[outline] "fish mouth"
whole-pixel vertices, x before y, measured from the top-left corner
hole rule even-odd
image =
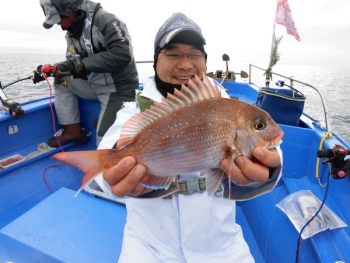
[[[283,142],[282,138],[284,135],[284,134],[282,131],[276,138],[270,141],[270,145],[266,148],[270,149],[274,148],[282,144]]]
[[[283,142],[284,141],[280,139],[280,140],[271,144],[266,148],[268,149],[272,149],[282,144]]]

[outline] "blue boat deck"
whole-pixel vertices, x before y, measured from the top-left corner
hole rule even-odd
[[[117,262],[120,252],[124,227],[126,218],[126,210],[123,205],[92,197],[84,192],[75,197],[76,191],[62,187],[52,195],[45,199],[33,208],[0,230],[0,244],[3,244],[0,256],[0,262],[43,263],[57,263],[61,262],[88,263],[102,262],[107,263],[113,263]],[[248,221],[239,206],[237,212],[237,219],[244,230],[244,235],[257,262],[265,262],[257,244],[254,235],[250,230]]]
[[[121,245],[126,217],[126,211],[125,206],[92,197],[84,192],[75,197],[76,191],[65,188],[61,188],[52,195],[45,199],[33,208],[0,230],[0,243],[3,244],[0,256],[0,262],[57,263],[55,262],[90,263],[100,262],[109,263],[116,262],[120,253]],[[3,250],[5,247],[5,255]]]
[[[28,263],[37,262],[53,263],[64,262],[84,263],[95,262],[116,262],[119,255],[126,215],[125,207],[116,203],[93,197],[83,192],[76,197],[74,196],[80,184],[82,172],[68,165],[47,169],[47,168],[60,163],[48,157],[60,149],[54,150],[0,171],[0,262]],[[284,142],[281,146],[284,157],[283,177],[272,192],[251,200],[237,203],[237,223],[241,225],[246,240],[257,263],[294,262],[297,245],[298,233],[287,217],[276,205],[280,201],[289,194],[304,189],[310,190],[322,201],[326,189],[320,187],[315,176],[316,170],[316,150],[325,131],[318,128],[296,127],[281,125],[285,133]],[[35,150],[39,143],[45,142],[53,133],[51,126],[52,120],[48,100],[38,101],[42,111],[32,111],[31,107],[26,110],[27,117],[17,119],[6,116],[0,117],[1,127],[12,127],[17,124],[18,132],[9,136],[7,129],[0,129],[1,144],[0,159],[19,153],[24,156]],[[350,251],[348,247],[350,236],[350,228],[344,228],[322,232],[304,241],[301,248],[301,263],[322,262],[350,261]],[[326,205],[342,219],[346,224],[350,224],[350,213],[348,209],[349,177],[341,180],[331,180]],[[69,145],[64,148],[70,151],[95,149],[95,129],[93,125],[93,119],[98,117],[99,109],[98,102],[79,100],[81,112],[88,112],[82,118],[83,127],[92,132],[90,140],[84,145]],[[252,103],[258,92],[247,85],[228,81],[226,87],[231,96]],[[320,177],[324,183],[329,173],[327,166],[320,164]],[[330,139],[325,142],[325,148],[332,148],[338,140]],[[51,195],[43,180],[44,176],[54,193]]]

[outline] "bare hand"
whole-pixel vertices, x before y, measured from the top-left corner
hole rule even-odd
[[[234,161],[235,165],[230,164],[230,159],[225,159],[221,162],[221,166],[227,175],[230,174],[232,180],[236,183],[243,184],[247,184],[252,181],[263,182],[267,180],[269,176],[269,167],[278,167],[281,163],[280,157],[277,151],[273,149],[267,149],[263,147],[257,147],[253,149],[253,154],[255,158],[251,160],[244,156],[237,157]]]
[[[229,159],[224,159],[221,163],[221,165],[226,174],[230,174],[233,181],[240,184],[247,184],[252,181],[263,182],[267,180],[269,175],[269,171],[268,167],[277,167],[281,162],[280,157],[277,151],[272,149],[271,150],[261,147],[257,147],[253,150],[253,154],[256,159],[251,160],[243,156],[239,156],[234,161],[236,165],[231,165]],[[136,164],[136,161],[133,157],[129,156],[122,159],[118,164],[106,171],[105,171],[103,176],[106,181],[111,187],[113,194],[119,197],[132,196],[138,196],[152,191],[152,189],[146,188],[138,183],[146,171],[146,167],[140,164]]]
[[[103,176],[106,181],[111,187],[113,194],[118,197],[133,196],[138,196],[149,192],[153,190],[146,188],[138,183],[146,171],[146,167],[140,164],[136,164],[136,159],[130,156],[124,158],[117,164],[108,170],[104,172]]]

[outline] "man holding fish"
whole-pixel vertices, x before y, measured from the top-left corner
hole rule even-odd
[[[144,88],[138,96],[137,102],[127,102],[118,113],[116,121],[105,135],[97,151],[57,153],[54,158],[78,167],[85,172],[81,189],[94,178],[106,193],[112,197],[125,197],[128,214],[124,234],[123,245],[119,262],[150,262],[154,263],[173,262],[229,262],[250,263],[254,260],[244,239],[241,228],[235,221],[235,200],[247,200],[272,190],[280,178],[282,160],[279,145],[283,132],[267,113],[247,103],[231,100],[221,86],[205,76],[207,55],[204,50],[205,40],[198,25],[182,13],[174,13],[163,25],[156,36],[154,47],[155,51],[154,60],[155,76],[144,80]],[[144,104],[148,100],[157,104],[144,112]]]

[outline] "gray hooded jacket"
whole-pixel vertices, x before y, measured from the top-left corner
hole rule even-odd
[[[114,15],[101,8],[95,10],[97,3],[87,0],[51,0],[52,5],[54,5],[58,14],[67,16],[71,14],[75,11],[81,10],[86,13],[86,18],[84,22],[83,31],[79,39],[72,38],[68,31],[66,35],[67,45],[67,52],[66,54],[67,60],[56,65],[61,71],[67,71],[73,68],[74,66],[70,44],[74,44],[76,51],[81,57],[86,69],[89,73],[88,80],[93,88],[109,85],[114,83],[118,94],[126,96],[130,99],[134,98],[134,90],[138,88],[139,83],[137,71],[133,53],[132,42],[125,23]],[[133,92],[129,92],[131,88]]]

